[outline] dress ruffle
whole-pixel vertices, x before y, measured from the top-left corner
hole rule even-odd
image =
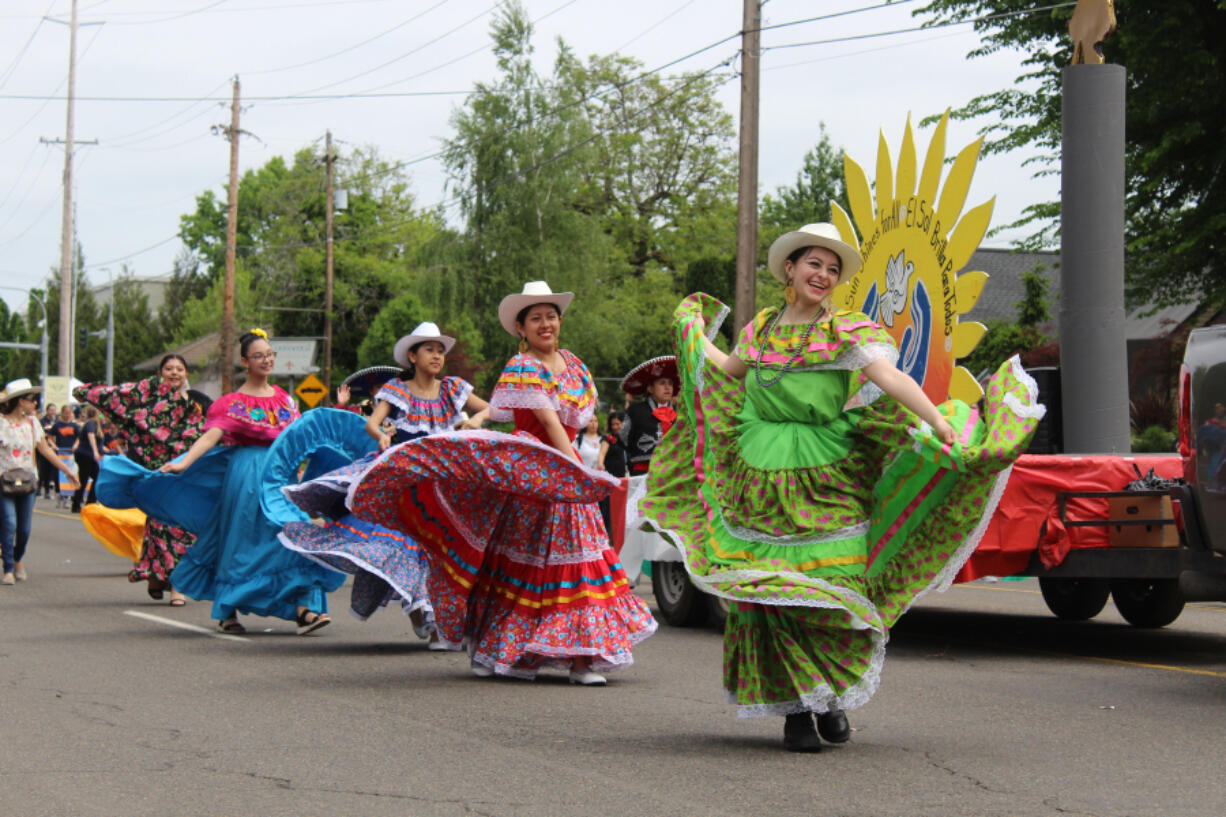
[[[524,353],[515,356],[506,364],[490,401],[490,418],[497,422],[510,422],[514,420],[516,410],[548,409],[557,412],[562,425],[576,430],[586,426],[596,410],[597,394],[593,380],[586,366],[568,350],[563,349],[559,351],[566,364],[566,370],[560,374],[555,374],[542,362],[530,354]]]
[[[396,531],[364,521],[348,511],[344,503],[350,484],[378,455],[376,443],[366,434],[364,419],[349,412],[317,408],[286,429],[271,446],[264,478],[264,510],[271,517],[283,517],[287,503],[314,517],[326,517],[329,521],[324,526],[295,520],[287,523],[278,538],[285,547],[331,569],[355,576],[350,599],[350,610],[362,620],[398,598],[406,614],[421,609],[429,619],[431,612],[426,581],[428,566],[420,547],[412,539]],[[295,485],[299,463],[306,459],[348,464]]]
[[[757,394],[755,408],[746,405],[746,387],[707,361],[700,338],[707,319],[723,306],[707,296],[690,296],[675,312],[683,387],[679,420],[657,449],[641,509],[644,516],[679,548],[692,579],[705,591],[737,602],[725,635],[725,686],[744,716],[856,707],[866,702],[876,688],[889,628],[923,592],[947,585],[981,536],[1013,459],[1022,452],[1042,412],[1033,383],[1014,360],[1001,367],[989,384],[985,419],[957,400],[939,406],[959,437],[954,447],[943,446],[925,425],[887,396],[855,402],[865,383],[861,372],[841,368],[856,356],[842,338],[856,334],[859,342],[878,343],[874,331],[851,314],[841,318],[854,327],[846,332],[839,320],[815,336],[805,358],[813,371],[785,375],[814,390],[811,401],[790,400],[785,390]],[[788,432],[787,412],[804,414],[806,423],[828,423],[833,438],[847,437],[846,454],[814,444],[805,453],[813,461],[805,467],[770,469],[750,465],[743,455],[744,425],[777,423]],[[823,420],[806,414],[815,405],[842,405],[850,406]],[[769,439],[752,443],[769,450]]]
[[[596,502],[618,483],[616,478],[587,468],[531,437],[490,432],[459,432],[431,436],[391,448],[374,461],[350,493],[349,506],[360,518],[410,533],[425,548],[431,560],[430,592],[441,642],[454,649],[468,647],[474,661],[509,676],[532,678],[542,667],[569,667],[576,657],[589,657],[597,670],[630,665],[633,645],[654,632],[656,625],[642,600],[633,595],[618,559],[609,547]]]
[[[271,519],[261,510],[261,483],[268,449],[260,446],[220,446],[209,451],[180,475],[151,472],[122,457],[104,458],[97,493],[103,504],[118,508],[139,507],[153,518],[181,527],[197,535],[197,542],[181,559],[173,574],[174,587],[194,599],[213,601],[212,616],[222,620],[237,611],[294,620],[300,605],[319,612],[327,612],[326,594],[340,587],[345,575],[325,568],[281,546],[276,536],[288,521],[307,521],[307,517],[287,503],[277,519]]]

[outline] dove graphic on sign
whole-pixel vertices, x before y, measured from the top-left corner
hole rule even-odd
[[[915,269],[914,263],[905,260],[905,249],[887,260],[885,290],[881,293],[878,304],[879,319],[885,326],[894,327],[894,316],[904,311],[908,293],[908,282]]]

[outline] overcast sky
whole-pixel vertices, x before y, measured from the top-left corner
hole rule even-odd
[[[227,121],[231,76],[239,74],[246,103],[241,126],[258,137],[241,141],[241,169],[260,167],[275,155],[289,156],[330,129],[342,145],[374,145],[387,160],[408,160],[435,152],[450,133],[449,114],[464,101],[462,94],[317,100],[260,98],[328,94],[463,91],[494,73],[488,33],[496,3],[491,0],[80,0],[80,29],[78,43],[76,138],[100,143],[79,148],[76,169],[77,231],[95,284],[127,262],[138,276],[166,275],[178,251],[177,222],[206,188],[224,195],[229,148],[209,127]],[[968,61],[963,56],[978,44],[971,26],[859,39],[920,24],[910,14],[924,2],[902,2],[877,10],[880,0],[772,0],[764,6],[765,26],[860,9],[839,17],[765,31],[761,93],[760,180],[762,192],[793,181],[805,152],[813,146],[819,122],[872,176],[879,128],[896,154],[908,111],[918,119],[1013,83],[1020,72],[1020,53],[1008,52]],[[4,0],[0,8],[0,285],[22,289],[39,285],[59,259],[62,147],[40,144],[39,137],[63,139],[69,27],[43,18],[67,19],[71,0]],[[733,0],[526,0],[536,27],[536,55],[547,71],[560,36],[580,55],[621,52],[653,68],[722,40],[740,30],[742,2]],[[981,160],[966,206],[997,196],[993,224],[1011,222],[1026,206],[1058,195],[1058,178],[1032,180],[1020,154]],[[422,206],[445,199],[443,170],[433,159],[412,166],[412,188]],[[665,71],[705,70],[735,55],[740,43],[735,37]],[[952,122],[946,148],[950,154],[976,138],[976,125]],[[739,83],[731,78],[718,94],[734,118],[738,110]],[[176,101],[92,100],[88,97],[173,97]],[[0,288],[0,297],[24,305],[21,292]],[[985,243],[1004,247],[1015,235],[1005,233]],[[931,129],[917,134],[921,159]],[[780,47],[840,38],[843,42]]]

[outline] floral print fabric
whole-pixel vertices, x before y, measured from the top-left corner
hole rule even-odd
[[[380,525],[405,531],[424,546],[431,560],[430,592],[441,642],[455,650],[466,644],[474,661],[505,675],[532,679],[544,667],[568,668],[576,657],[589,657],[598,671],[631,664],[633,645],[653,633],[657,625],[643,601],[633,594],[616,555],[610,550],[596,503],[617,482],[608,473],[590,470],[527,434],[510,435],[481,431],[440,434],[397,446],[382,454],[350,490],[349,505],[357,516]]]
[[[94,405],[112,419],[126,447],[125,455],[141,466],[153,471],[185,452],[203,431],[204,417],[199,405],[183,392],[177,391],[160,376],[117,385],[84,384],[73,390],[74,399]],[[143,581],[153,577],[165,582],[182,556],[194,541],[194,536],[179,527],[150,519],[146,523],[141,557],[129,575],[130,582]]]

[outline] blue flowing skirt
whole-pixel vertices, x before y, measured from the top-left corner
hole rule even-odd
[[[345,575],[326,568],[282,546],[277,537],[285,523],[308,520],[307,516],[288,504],[277,509],[278,519],[269,518],[260,502],[268,448],[260,446],[226,446],[212,449],[180,475],[154,473],[123,457],[105,458],[98,488],[99,500],[110,507],[139,507],[151,518],[180,526],[198,537],[174,571],[173,587],[194,599],[213,601],[212,617],[222,620],[237,612],[295,620],[299,605],[318,612],[327,612],[327,594],[344,584]]]

